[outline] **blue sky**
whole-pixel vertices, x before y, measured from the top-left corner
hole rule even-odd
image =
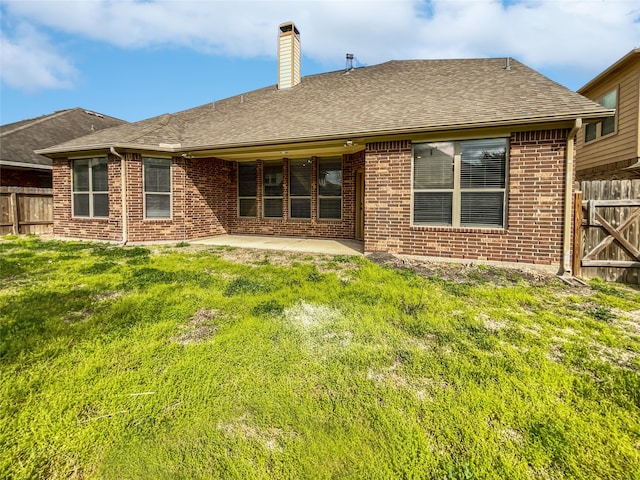
[[[514,57],[574,91],[635,47],[640,47],[640,4],[635,0],[392,0],[235,1],[211,0],[0,0],[0,124],[4,124],[77,106],[131,121],[185,109],[277,83],[277,25],[293,20],[301,32],[303,76],[344,68],[346,52],[356,54],[356,65],[372,65],[393,59],[438,58]]]

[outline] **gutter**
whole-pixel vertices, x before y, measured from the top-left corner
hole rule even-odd
[[[565,168],[565,191],[564,214],[563,251],[562,259],[561,275],[572,276],[571,254],[573,221],[572,211],[574,162],[575,144],[575,138],[582,125],[582,118],[576,118],[574,124],[567,137],[567,142]]]
[[[7,166],[20,168],[31,169],[47,170],[51,170],[54,168],[50,165],[46,165],[30,163],[11,161],[4,160],[0,160],[0,166]]]
[[[109,152],[119,158],[121,163],[120,167],[121,169],[120,173],[121,181],[121,207],[122,237],[121,245],[124,246],[128,243],[128,217],[126,197],[127,192],[126,171],[126,161],[125,157],[116,151],[115,147],[111,146]]]

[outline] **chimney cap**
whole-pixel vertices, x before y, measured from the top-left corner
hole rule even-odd
[[[280,33],[285,33],[293,31],[296,36],[299,36],[300,34],[297,28],[294,23],[295,22],[289,21],[291,22],[286,22],[281,24],[279,27]]]

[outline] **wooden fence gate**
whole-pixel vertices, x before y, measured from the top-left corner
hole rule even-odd
[[[0,234],[40,234],[53,233],[53,190],[48,188],[9,187],[2,186],[0,190]]]
[[[574,194],[574,228],[573,273],[576,277],[590,278],[599,277],[609,281],[640,284],[640,180],[581,181],[580,189]]]

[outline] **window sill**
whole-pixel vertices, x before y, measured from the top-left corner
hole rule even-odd
[[[499,235],[508,234],[508,229],[501,227],[454,227],[448,226],[426,225],[411,225],[410,229],[415,231],[434,232],[459,233],[479,233],[491,235]]]
[[[618,132],[617,131],[617,127],[613,132],[609,133],[608,134],[599,136],[591,140],[583,142],[583,146],[586,147],[596,144],[600,142],[616,136]]]
[[[106,223],[110,220],[109,217],[81,217],[73,216],[71,217],[73,221],[84,221],[97,222]]]

